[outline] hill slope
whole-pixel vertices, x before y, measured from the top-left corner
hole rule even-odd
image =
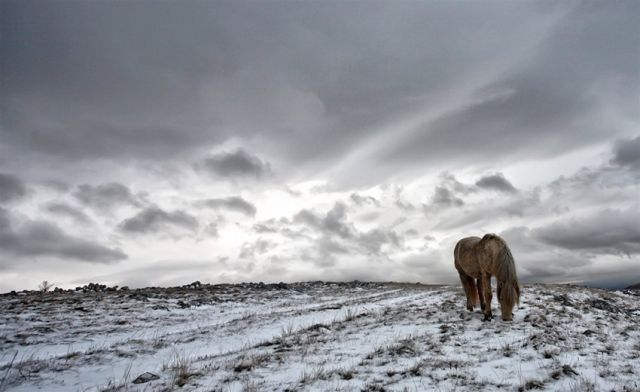
[[[640,290],[640,282],[633,284],[625,288],[625,290]]]
[[[45,390],[169,390],[179,386],[186,390],[218,391],[267,390],[363,390],[367,391],[480,390],[638,390],[640,369],[640,342],[638,297],[629,294],[570,286],[548,285],[524,286],[521,307],[515,311],[513,323],[496,320],[483,324],[480,313],[467,312],[460,287],[361,283],[325,284],[320,282],[288,285],[223,285],[186,289],[148,289],[109,292],[6,295],[0,298],[4,321],[0,326],[0,390],[22,391]]]

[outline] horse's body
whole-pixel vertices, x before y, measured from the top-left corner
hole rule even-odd
[[[484,320],[491,320],[492,316],[491,305],[492,298],[491,277],[495,275],[497,282],[497,296],[500,303],[503,321],[512,321],[512,311],[514,304],[519,303],[520,291],[513,257],[509,248],[503,239],[494,234],[486,234],[483,238],[475,237],[462,238],[456,245],[454,251],[454,263],[460,277],[467,299],[467,308],[472,312],[479,299],[481,308],[484,314]]]

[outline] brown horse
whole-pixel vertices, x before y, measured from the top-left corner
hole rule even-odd
[[[512,321],[512,311],[515,304],[519,304],[520,292],[513,256],[505,241],[500,237],[494,234],[486,234],[482,239],[478,237],[469,237],[461,239],[456,245],[454,251],[454,263],[460,277],[467,299],[467,309],[473,310],[479,299],[481,308],[484,314],[483,321],[490,321],[492,317],[491,304],[492,298],[491,277],[495,275],[497,282],[497,295],[501,308],[502,319],[506,321]]]

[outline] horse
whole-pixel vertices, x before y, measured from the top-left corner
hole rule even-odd
[[[491,307],[492,296],[491,277],[495,275],[497,282],[497,295],[501,309],[501,316],[504,321],[512,321],[513,316],[512,311],[515,304],[519,305],[520,295],[520,290],[513,256],[505,241],[497,235],[491,233],[485,235],[481,238],[477,237],[467,237],[458,241],[454,250],[454,265],[459,274],[467,300],[467,309],[472,312],[479,299],[481,310],[484,315],[483,321],[489,321],[493,318]]]

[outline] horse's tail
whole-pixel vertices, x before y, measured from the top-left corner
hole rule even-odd
[[[505,243],[498,256],[498,259],[500,266],[497,278],[501,282],[503,283],[503,299],[509,303],[513,304],[516,303],[519,305],[520,295],[520,289],[516,272],[515,264],[513,256],[509,248]]]

